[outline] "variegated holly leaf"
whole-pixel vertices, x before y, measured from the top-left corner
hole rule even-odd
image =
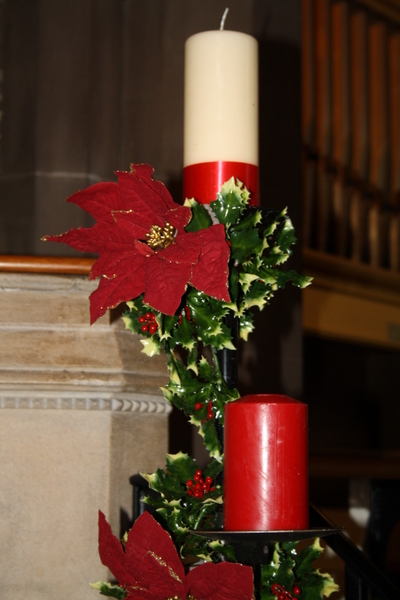
[[[249,193],[244,187],[237,182],[236,183],[233,177],[224,184],[217,196],[217,200],[210,203],[210,206],[212,211],[220,223],[224,224],[228,230],[231,224],[238,222],[240,216],[246,208],[249,200]]]
[[[209,213],[204,205],[197,203],[197,201],[193,199],[186,199],[184,205],[186,207],[190,207],[192,214],[192,218],[190,222],[185,229],[189,232],[193,232],[210,227],[212,225],[212,221]]]
[[[126,590],[119,585],[115,585],[101,581],[97,582],[98,583],[89,584],[91,588],[99,591],[101,595],[115,598],[118,600],[123,600],[126,598],[127,594]]]
[[[222,503],[222,488],[216,481],[222,470],[222,463],[212,459],[202,473],[196,463],[189,455],[182,453],[167,455],[167,462],[165,470],[159,469],[153,474],[142,474],[152,490],[158,492],[157,496],[152,495],[146,498],[146,502],[156,508],[157,512],[163,517],[176,544],[180,549],[181,557],[189,556],[201,558],[221,555],[233,558],[233,550],[221,542],[212,546],[206,538],[190,534],[188,530],[207,529],[215,529],[216,516]],[[204,491],[200,497],[193,496],[194,485],[200,481],[206,482],[207,477],[211,478],[210,491]]]
[[[261,567],[261,600],[275,600],[279,594],[275,586],[279,586],[279,591],[283,596],[286,592],[292,598],[303,600],[321,600],[322,596],[329,597],[334,591],[338,591],[338,587],[329,574],[321,573],[318,569],[314,569],[312,563],[316,561],[323,550],[317,538],[313,543],[305,547],[298,553],[296,549],[299,542],[291,542],[276,544],[271,562]]]

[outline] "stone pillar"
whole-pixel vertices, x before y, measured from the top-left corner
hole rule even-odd
[[[17,600],[50,600],[93,599],[96,594],[87,583],[109,578],[107,571],[100,563],[97,550],[97,521],[99,508],[105,513],[117,536],[132,518],[132,488],[129,481],[130,476],[140,471],[151,472],[164,464],[167,447],[169,409],[158,388],[169,379],[163,357],[149,358],[142,353],[139,338],[125,330],[121,319],[107,316],[89,327],[88,296],[96,285],[79,276],[0,273],[0,521],[2,593]]]

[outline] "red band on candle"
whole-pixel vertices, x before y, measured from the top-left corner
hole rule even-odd
[[[241,181],[250,192],[250,204],[253,206],[259,206],[260,202],[259,197],[259,167],[248,163],[224,161],[217,161],[194,164],[187,166],[183,169],[183,186],[184,198],[195,198],[196,201],[202,204],[208,204],[217,199],[217,194],[220,190],[223,184],[232,177]]]
[[[224,453],[224,529],[235,531],[247,530],[256,531],[308,529],[308,476],[307,405],[285,396],[260,394],[246,396],[225,406]]]

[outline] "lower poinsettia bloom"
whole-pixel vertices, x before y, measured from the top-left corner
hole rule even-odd
[[[128,600],[253,600],[253,572],[251,567],[235,563],[207,563],[194,568],[185,576],[184,568],[170,536],[147,511],[136,520],[128,535],[124,547],[113,534],[102,512],[99,512],[99,552],[101,561],[115,576],[119,585],[126,590]]]
[[[144,293],[144,302],[156,310],[172,316],[179,307],[182,296],[189,285],[219,300],[229,301],[228,284],[228,263],[230,250],[225,238],[225,227],[220,224],[194,232],[186,232],[185,228],[192,216],[190,208],[176,204],[163,184],[152,179],[153,168],[148,165],[132,165],[130,172],[117,172],[118,182],[98,183],[71,196],[68,201],[76,204],[93,216],[97,222],[90,228],[77,228],[57,236],[44,236],[45,241],[63,242],[82,252],[98,253],[99,257],[91,269],[90,278],[101,277],[98,289],[91,294],[90,307],[92,323],[105,313],[108,308],[113,308],[122,302],[129,301]]]

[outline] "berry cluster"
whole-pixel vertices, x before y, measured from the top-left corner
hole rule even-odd
[[[212,401],[209,401],[207,404],[207,420],[211,420],[213,417],[214,416],[213,411],[213,406]],[[204,403],[197,402],[194,406],[195,411],[201,410],[203,408],[204,404]],[[206,420],[203,420],[203,424],[205,421]]]
[[[142,324],[141,328],[142,332],[148,332],[152,335],[156,332],[158,328],[158,323],[157,325],[155,314],[151,312],[147,312],[144,316],[140,316],[138,322]]]
[[[188,321],[192,320],[193,324],[195,321],[191,319],[191,317],[190,310],[188,306],[185,306],[184,308],[185,316]],[[182,322],[182,320],[183,316],[182,313],[179,317],[178,322],[179,326]]]
[[[276,583],[271,586],[271,592],[277,596],[277,600],[297,600],[301,593],[301,589],[296,585],[293,586],[292,593],[288,592],[284,587]]]
[[[215,490],[215,487],[211,487],[213,481],[211,477],[206,477],[204,478],[201,470],[197,470],[192,480],[188,480],[186,483],[187,489],[187,493],[191,496],[198,498],[203,498],[204,494]]]

